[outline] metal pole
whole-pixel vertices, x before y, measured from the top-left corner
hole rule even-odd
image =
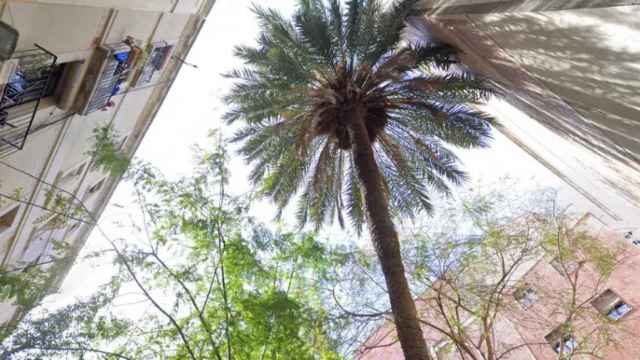
[[[173,55],[172,58],[180,62],[185,65],[192,67],[196,69],[198,69],[200,68],[196,65],[188,62],[181,58],[177,56]]]

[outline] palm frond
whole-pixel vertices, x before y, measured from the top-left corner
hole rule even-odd
[[[386,54],[393,51],[401,41],[406,25],[407,18],[413,16],[420,16],[424,14],[424,10],[421,10],[417,7],[421,0],[398,0],[393,2],[389,8],[378,16],[378,22],[376,28],[376,32],[377,38],[375,43],[370,52],[367,54],[366,61],[372,64],[376,63]]]
[[[336,54],[339,54],[340,49],[336,47],[335,37],[336,37],[330,24],[324,6],[321,1],[315,0],[299,0],[299,7],[297,11],[294,15],[294,22],[298,32],[308,48],[313,51],[318,58],[318,62],[325,62],[327,66],[334,66],[337,59]]]
[[[241,144],[239,151],[252,166],[250,181],[281,210],[296,198],[299,223],[312,223],[316,226],[337,219],[342,227],[348,221],[360,233],[366,221],[364,193],[351,150],[352,141],[345,116],[354,100],[364,104],[367,114],[365,121],[383,183],[383,190],[388,197],[394,214],[410,217],[432,209],[431,192],[450,194],[453,187],[464,182],[467,176],[459,167],[459,160],[445,145],[450,144],[466,148],[488,146],[495,120],[473,106],[499,94],[491,82],[451,66],[457,62],[457,49],[442,43],[427,41],[413,41],[405,37],[407,17],[423,15],[418,0],[395,0],[387,7],[382,0],[297,0],[297,8],[290,20],[275,10],[257,6],[253,8],[262,29],[255,46],[239,46],[234,49],[236,55],[245,65],[227,74],[235,82],[225,100],[230,107],[223,119],[229,123],[240,121],[244,124],[230,140]]]
[[[405,80],[407,86],[412,90],[425,92],[429,92],[434,100],[440,100],[441,102],[463,104],[477,104],[487,102],[490,98],[502,95],[500,90],[495,84],[488,80],[466,72],[461,73],[455,73],[431,75],[422,75]]]
[[[424,177],[420,172],[419,164],[414,161],[416,159],[411,152],[407,153],[405,148],[395,141],[390,135],[385,135],[380,137],[379,142],[381,151],[377,151],[378,157],[377,159],[380,164],[386,179],[390,182],[393,190],[390,195],[395,208],[400,213],[409,217],[413,217],[416,210],[423,210],[428,212],[432,210],[432,205],[428,193]]]
[[[345,198],[344,202],[346,206],[346,210],[353,226],[358,234],[360,234],[365,223],[364,202],[362,189],[358,179],[356,166],[353,161],[353,157],[350,157],[350,161],[348,169],[347,179],[345,186],[344,194]]]

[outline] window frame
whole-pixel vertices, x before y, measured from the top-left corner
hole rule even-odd
[[[514,293],[514,298],[520,305],[524,310],[528,310],[532,306],[538,301],[538,293],[533,287],[528,284],[524,284],[524,285],[518,288]]]
[[[87,199],[91,197],[100,192],[100,191],[104,186],[106,181],[106,177],[103,177],[88,187],[87,188],[85,192],[84,199]]]
[[[573,354],[577,348],[578,348],[579,344],[575,336],[572,332],[568,332],[564,333],[561,329],[563,325],[560,325],[546,335],[544,338],[551,348],[556,354],[569,355]]]
[[[591,305],[602,315],[613,321],[619,321],[625,317],[634,310],[634,307],[622,298],[618,293],[611,289],[606,289],[591,302]],[[611,297],[612,300],[606,301],[606,297]],[[624,308],[624,312],[619,312],[620,308]],[[605,304],[600,304],[600,302],[606,302]]]
[[[61,181],[67,181],[72,180],[82,175],[86,170],[89,162],[88,160],[85,160],[75,165],[70,169],[64,172],[62,176]]]
[[[565,261],[564,268],[563,267],[563,263],[560,259],[559,255],[552,258],[549,263],[561,276],[565,277],[565,267],[567,272],[566,275],[570,275],[574,273],[578,270],[578,264],[575,260],[571,260]]]
[[[563,337],[563,340],[558,340],[553,344],[553,349],[557,354],[561,354],[561,349],[563,354],[572,354],[578,346],[577,341],[573,335],[569,334]]]

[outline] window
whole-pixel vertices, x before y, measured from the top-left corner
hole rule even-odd
[[[620,298],[620,296],[613,291],[609,289],[599,295],[594,301],[593,299],[592,305],[602,314],[606,316],[610,319],[616,321],[623,317],[633,309],[632,306],[627,303]]]
[[[16,218],[19,208],[19,206],[15,206],[0,216],[0,234],[11,228]]]
[[[570,259],[565,259],[561,260],[559,256],[554,257],[550,263],[553,268],[557,271],[563,276],[565,276],[565,269],[567,274],[571,274],[577,270],[578,264],[574,260]]]
[[[128,139],[129,135],[127,135],[123,137],[119,143],[117,149],[122,151]]]
[[[640,239],[637,235],[634,240],[634,233],[633,231],[629,231],[624,234],[624,239],[627,240],[631,240],[632,244],[636,246],[640,246]]]
[[[607,317],[615,321],[620,319],[632,310],[631,306],[621,301],[617,304],[607,313]]]
[[[149,60],[150,64],[154,67],[155,70],[160,71],[165,65],[169,59],[169,55],[173,49],[173,45],[169,45],[163,42],[161,45],[153,49]]]
[[[87,163],[82,163],[80,166],[76,167],[72,173],[70,175],[74,177],[82,175],[82,174],[84,171],[86,164]]]
[[[100,190],[103,185],[104,181],[104,179],[102,179],[90,187],[89,187],[87,191],[87,195],[91,195],[94,194]]]
[[[74,232],[80,227],[81,223],[82,222],[73,220],[73,222],[70,227],[68,231],[70,233]]]
[[[531,287],[526,284],[517,289],[514,294],[514,298],[518,301],[524,310],[526,310],[536,302],[537,302],[538,298],[536,291]]]
[[[578,344],[574,336],[565,329],[563,330],[562,325],[545,336],[545,340],[550,344],[555,353],[566,355],[570,354],[574,352],[578,346]]]
[[[563,341],[557,341],[554,345],[554,351],[557,353],[570,354],[574,351],[577,346],[577,342],[573,337],[573,336],[568,335],[563,338]]]
[[[84,172],[87,163],[86,161],[76,166],[62,176],[63,181],[71,180],[77,177],[82,175]]]

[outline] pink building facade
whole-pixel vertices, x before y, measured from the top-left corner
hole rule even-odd
[[[586,301],[585,315],[609,317],[614,330],[610,335],[613,345],[599,350],[605,360],[640,359],[640,211],[640,79],[638,71],[640,64],[640,3],[636,0],[423,0],[422,4],[428,11],[426,23],[434,39],[443,41],[460,49],[459,60],[470,69],[498,83],[506,92],[497,105],[489,109],[500,121],[503,134],[589,201],[592,207],[579,210],[594,212],[603,226],[593,230],[599,239],[613,248],[619,240],[629,246],[626,258],[603,283],[598,282],[598,277],[592,269],[585,269],[578,300]],[[558,309],[567,291],[567,282],[551,263],[551,258],[535,263],[521,279],[532,288],[528,295],[526,308],[515,307],[496,322],[495,329],[503,349],[523,344],[503,359],[557,359],[555,330],[563,321]],[[403,359],[400,347],[395,338],[392,322],[388,322],[372,335],[362,347],[357,359]],[[445,354],[441,351],[449,342],[436,332],[425,328],[425,337],[433,352],[434,358],[456,359],[456,353]],[[560,346],[570,347],[595,326],[585,321],[576,323],[575,338],[560,339]],[[431,316],[428,304],[417,302],[424,316]]]
[[[493,329],[496,353],[504,353],[501,359],[524,360],[546,360],[559,359],[559,347],[564,347],[563,353],[569,353],[574,348],[579,349],[573,359],[594,359],[589,353],[598,354],[608,360],[638,359],[640,355],[640,316],[638,312],[640,306],[640,246],[633,244],[628,233],[604,230],[594,231],[594,238],[612,247],[625,244],[624,257],[606,279],[598,275],[590,265],[586,265],[579,270],[581,280],[577,281],[576,302],[584,305],[571,333],[563,333],[561,340],[557,330],[567,316],[562,307],[571,301],[570,297],[572,293],[568,282],[550,259],[543,259],[534,264],[521,278],[527,289],[519,298],[513,297],[514,306],[500,313]],[[363,344],[355,358],[361,360],[403,360],[400,344],[396,340],[393,324],[388,320]],[[423,330],[434,359],[462,359],[450,339],[426,325]],[[418,300],[421,317],[438,323],[444,321],[439,313],[424,301]],[[470,317],[464,325],[472,336],[480,336],[474,318]],[[598,329],[602,323],[611,325],[605,330]],[[598,323],[589,319],[602,319]]]

